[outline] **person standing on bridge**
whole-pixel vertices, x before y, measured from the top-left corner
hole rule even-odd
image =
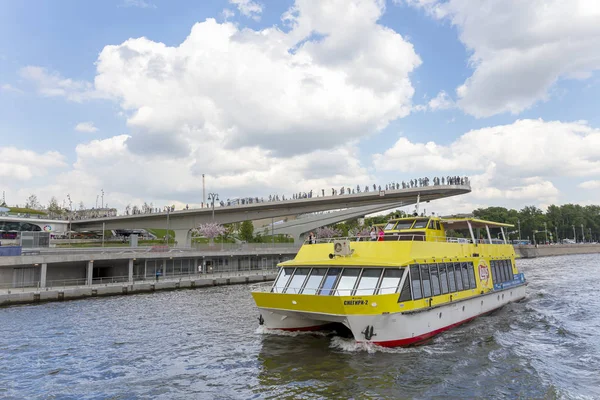
[[[376,241],[377,239],[377,235],[376,228],[374,227],[372,227],[370,233],[371,242],[372,241]]]

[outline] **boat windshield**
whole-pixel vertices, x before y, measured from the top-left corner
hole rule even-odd
[[[414,222],[414,220],[406,220],[402,221],[399,221],[395,229],[397,230],[410,229],[412,225]]]
[[[428,220],[417,220],[412,228],[413,229],[421,229],[426,227],[428,222]]]

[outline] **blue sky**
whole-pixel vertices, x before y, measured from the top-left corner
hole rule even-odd
[[[396,182],[422,176],[472,175],[473,194],[440,203],[443,209],[462,211],[489,205],[516,207],[574,202],[593,204],[600,194],[600,120],[596,110],[599,97],[600,11],[592,0],[550,0],[491,2],[447,0],[265,1],[239,0],[213,2],[132,0],[80,2],[74,1],[0,1],[0,155],[0,181],[10,204],[22,204],[29,194],[36,193],[44,204],[54,195],[61,201],[67,194],[91,207],[102,188],[116,208],[148,201],[156,205],[201,203],[200,175],[205,172],[209,189],[221,192],[221,197],[264,196],[351,185]]]

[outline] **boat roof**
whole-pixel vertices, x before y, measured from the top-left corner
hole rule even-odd
[[[473,218],[443,218],[439,220],[446,225],[450,229],[468,229],[468,221],[473,228],[484,228],[487,226],[491,228],[498,227],[512,227],[515,225],[509,224],[496,222]]]
[[[473,228],[484,228],[487,226],[491,228],[498,227],[514,227],[514,225],[510,224],[503,223],[485,220],[469,217],[458,217],[454,218],[450,217],[444,218],[437,217],[415,216],[407,217],[391,219],[389,222],[406,220],[427,220],[430,218],[438,219],[447,226],[447,228],[456,230],[463,229],[468,229],[468,222],[470,222]]]

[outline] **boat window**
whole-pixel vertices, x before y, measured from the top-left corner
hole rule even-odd
[[[441,284],[441,293],[446,295],[449,291],[448,285],[448,281],[446,265],[445,263],[442,263],[438,264],[440,282]]]
[[[466,262],[462,262],[464,263],[461,263],[461,267],[463,286],[464,290],[466,290],[470,288],[470,285],[468,273],[468,266]]]
[[[321,288],[318,295],[330,295],[334,293],[333,288],[338,277],[342,269],[340,268],[330,268],[327,272],[326,276],[324,280]]]
[[[285,290],[285,293],[298,294],[311,268],[297,268],[294,274],[291,279],[289,284]]]
[[[402,269],[396,269],[386,268],[380,285],[379,294],[385,294],[396,293],[402,277],[404,270]]]
[[[477,288],[477,284],[475,278],[474,267],[473,263],[469,262],[468,265],[468,272],[470,284],[471,289],[475,289]]]
[[[500,281],[499,283],[505,282],[507,280],[506,277],[506,272],[504,266],[503,260],[499,260],[498,263],[499,268]]]
[[[412,265],[410,268],[410,276],[411,280],[412,296],[413,300],[421,299],[424,296],[422,296],[420,276],[420,272],[419,265]]]
[[[490,263],[490,267],[492,276],[492,280],[494,284],[498,283],[498,277],[497,273],[496,262],[495,260],[491,260]]]
[[[435,229],[439,230],[441,229],[439,221],[435,221]]]
[[[395,225],[396,225],[397,222],[395,221],[391,222],[389,222],[384,228],[385,231],[392,230],[393,230]]]
[[[327,271],[327,268],[313,268],[307,280],[303,290],[299,293],[312,295],[316,294],[320,286],[321,282]]]
[[[435,222],[434,220],[430,220],[429,224],[428,229],[436,229],[435,226]]]
[[[382,268],[364,268],[362,274],[355,293],[356,296],[365,295],[373,295],[377,286],[380,277],[382,272]]]
[[[335,295],[340,296],[350,296],[360,273],[360,268],[344,268],[338,283],[335,291]]]
[[[460,263],[454,263],[455,274],[456,284],[457,291],[461,291],[464,290],[462,279]]]
[[[397,224],[395,229],[397,230],[410,229],[414,221],[415,220],[409,220],[405,221],[399,221]]]
[[[293,272],[295,268],[291,267],[292,268],[288,267],[286,268],[282,268],[273,286],[272,291],[272,292],[279,293],[283,293],[286,285]]]
[[[446,263],[447,270],[448,276],[449,292],[456,292],[456,282],[455,277],[454,268],[452,263]]]
[[[512,266],[512,262],[509,258],[509,260],[505,260],[508,266],[509,276],[509,277],[511,281],[514,279],[514,275]]]
[[[421,275],[423,287],[423,296],[426,297],[431,297],[432,294],[431,289],[430,277],[429,270],[429,266],[427,265],[421,265]]]
[[[413,229],[417,229],[424,228],[427,226],[428,220],[417,220],[412,228]]]
[[[503,260],[504,263],[507,280],[507,281],[511,281],[512,279],[511,272],[512,272],[510,267],[509,266],[509,260]]]
[[[432,264],[428,267],[430,267],[431,283],[432,292],[434,296],[440,295],[441,291],[440,290],[440,283],[438,271],[438,268],[436,264]]]
[[[410,277],[407,277],[404,281],[398,301],[398,303],[408,301],[412,300],[411,299],[411,292]]]

